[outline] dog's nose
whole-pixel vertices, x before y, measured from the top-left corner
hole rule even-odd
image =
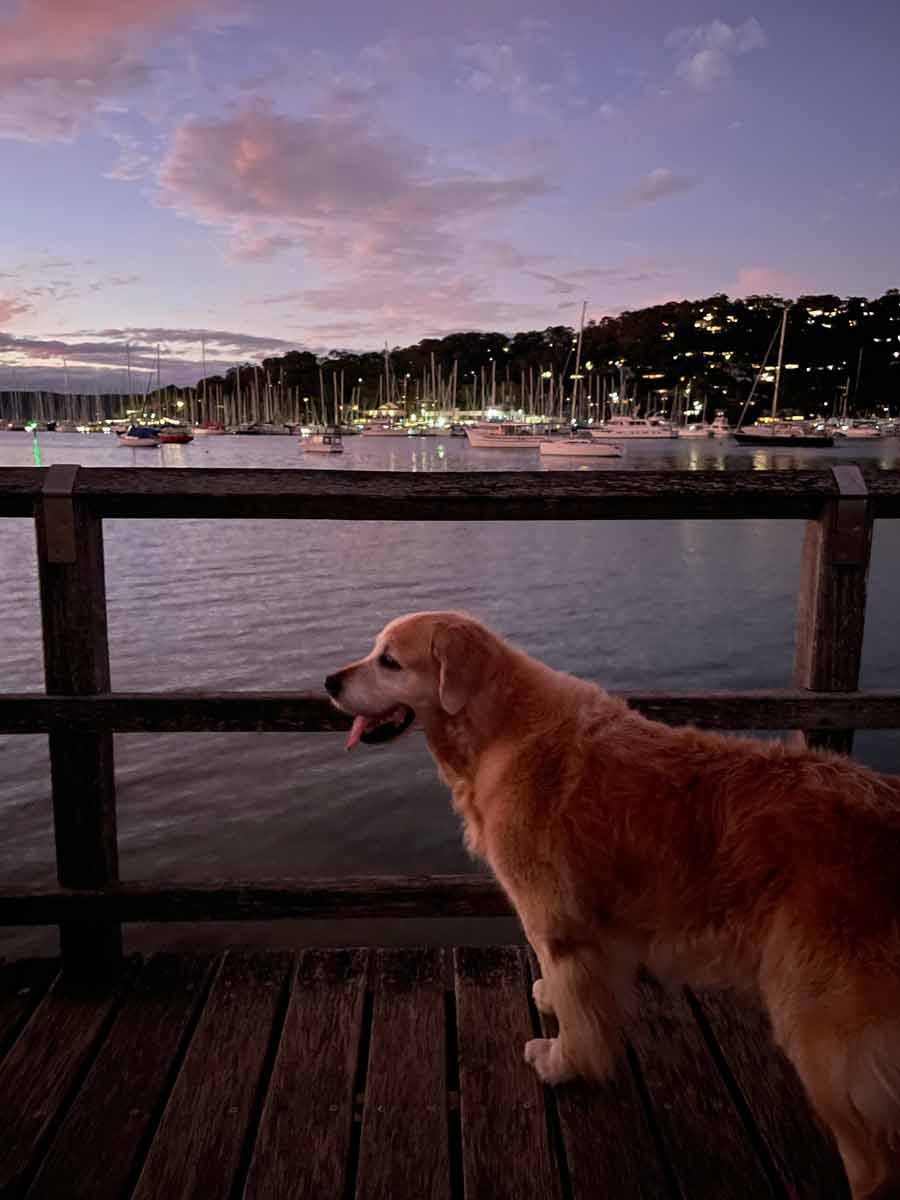
[[[340,692],[341,688],[341,677],[337,674],[333,674],[326,677],[324,684],[325,688],[331,697],[336,698]]]

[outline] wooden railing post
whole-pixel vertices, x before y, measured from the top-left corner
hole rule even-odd
[[[838,495],[825,503],[821,518],[807,521],[802,557],[793,681],[795,686],[816,691],[854,691],[858,689],[864,630],[867,584],[873,525],[866,484],[858,465],[848,464],[831,468],[838,487]],[[848,755],[852,750],[853,734],[852,730],[808,730],[805,735],[807,745],[830,748]]]
[[[110,691],[104,563],[101,519],[73,494],[77,466],[51,465],[35,512],[46,686],[49,694],[82,696]],[[113,742],[112,732],[57,732],[49,734],[58,883],[68,888],[94,888],[118,881]],[[60,926],[61,957],[66,975],[81,980],[101,978],[115,971],[122,958],[121,924],[106,922],[86,925],[64,924]]]

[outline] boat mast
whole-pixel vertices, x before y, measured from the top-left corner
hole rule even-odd
[[[776,371],[776,376],[771,416],[774,419],[776,415],[781,390],[784,347],[788,312],[791,304],[786,304],[783,311],[781,331],[779,344],[778,361]]]
[[[859,413],[859,393],[864,347],[861,347],[859,352],[857,370],[854,391],[854,404],[858,415]]]
[[[580,371],[583,333],[587,304],[586,299],[583,303],[577,345],[575,371],[573,376],[572,415],[572,421],[577,423],[578,405],[578,386],[581,378]]]
[[[210,415],[208,410],[207,399],[206,365],[205,352],[205,337],[201,334],[201,352],[203,383],[203,398],[202,402],[203,410],[203,418],[205,422],[210,423]]]

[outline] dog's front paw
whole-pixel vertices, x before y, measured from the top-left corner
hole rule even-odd
[[[544,979],[540,978],[534,981],[532,991],[534,1002],[539,1012],[545,1015],[554,1016],[555,1014],[549,994],[549,989],[547,983]]]
[[[525,1061],[531,1065],[541,1080],[550,1086],[554,1086],[575,1078],[575,1073],[565,1063],[562,1055],[559,1037],[547,1039],[532,1039],[526,1043],[524,1051]]]

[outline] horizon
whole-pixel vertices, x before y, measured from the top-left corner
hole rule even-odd
[[[0,249],[0,389],[63,390],[63,381],[120,391],[125,342],[132,343],[132,370],[141,378],[156,370],[156,344],[163,346],[166,382],[184,386],[201,374],[200,337],[204,337],[208,373],[293,350],[366,352],[463,331],[516,332],[578,322],[583,299],[593,320],[692,296],[753,294],[879,296],[900,281],[895,225],[900,205],[900,166],[889,154],[899,91],[892,58],[900,28],[900,11],[869,3],[864,18],[832,0],[817,6],[816,21],[766,0],[755,5],[682,3],[676,20],[659,0],[570,1],[549,19],[508,0],[463,1],[450,13],[426,11],[406,0],[336,9],[314,0],[300,18],[286,0],[155,0],[134,14],[106,0],[0,0],[0,145],[9,186],[0,199],[0,219],[12,235]]]

